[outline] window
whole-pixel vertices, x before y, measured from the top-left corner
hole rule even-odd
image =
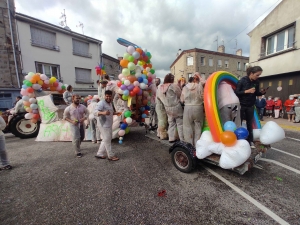
[[[31,43],[33,46],[37,46],[46,48],[59,51],[59,46],[56,46],[56,34],[51,32],[34,27],[30,27],[31,37]]]
[[[76,55],[80,56],[87,57],[91,58],[92,56],[89,52],[89,43],[84,42],[73,39],[72,41],[73,43],[73,54]]]
[[[246,71],[247,67],[246,69],[246,63],[243,64],[244,71]]]
[[[212,67],[213,65],[213,59],[211,57],[209,60],[209,66]]]
[[[260,88],[263,88],[263,82],[260,83]]]
[[[237,69],[238,71],[241,70],[241,63],[239,62],[237,62]]]
[[[193,64],[193,57],[192,56],[188,56],[187,59],[187,66],[192,66]]]
[[[289,85],[293,85],[293,80],[291,80],[293,79],[289,80]]]
[[[282,85],[282,81],[278,81],[278,87],[281,87]]]
[[[201,66],[205,66],[205,57],[201,57],[200,60],[200,64]]]
[[[218,67],[222,67],[222,60],[219,59],[218,62]]]
[[[272,81],[271,83],[270,81],[268,86],[271,87],[272,85]]]
[[[76,68],[75,67],[76,82],[79,83],[93,83],[92,79],[91,78],[91,71],[90,69]]]
[[[293,26],[276,33],[271,36],[266,38],[266,47],[267,45],[266,51],[266,55],[272,54],[278,52],[285,50],[294,46],[294,41],[295,27]]]
[[[194,75],[191,73],[186,74],[188,75],[188,78],[192,77]]]
[[[206,73],[201,73],[201,78],[203,78],[205,80],[206,79],[205,74]]]
[[[229,66],[229,64],[227,60],[224,62],[225,68],[228,68]]]
[[[48,63],[35,62],[36,66],[36,70],[38,74],[39,73],[47,75],[48,78],[53,77],[51,76],[58,78],[56,79],[60,79],[60,75],[59,71],[60,67],[59,65],[47,64]]]

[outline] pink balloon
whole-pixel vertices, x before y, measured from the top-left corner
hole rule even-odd
[[[125,130],[119,130],[118,134],[120,135],[118,136],[124,136],[125,134]]]
[[[20,95],[27,96],[28,95],[28,91],[27,93],[26,89],[21,89],[20,93],[22,94]]]
[[[120,79],[118,80],[122,80],[122,78],[124,78],[123,74],[119,74],[118,78]]]
[[[140,84],[138,81],[134,81],[133,85],[138,87]]]

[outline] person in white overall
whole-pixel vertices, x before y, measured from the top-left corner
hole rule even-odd
[[[188,84],[183,87],[181,95],[181,102],[184,103],[183,122],[183,131],[184,141],[189,143],[195,146],[197,141],[200,139],[203,123],[204,118],[203,103],[203,88],[201,82],[194,82],[194,79],[199,77],[194,78],[190,79]]]
[[[168,123],[169,125],[168,129],[169,143],[173,143],[177,141],[176,133],[178,132],[179,139],[183,141],[184,140],[183,135],[183,110],[182,106],[180,102],[181,91],[180,87],[176,84],[174,84],[174,77],[175,76],[170,73],[165,76],[164,83],[158,87],[157,94],[157,100],[156,104],[158,105],[163,104],[164,108],[165,108],[168,119]]]

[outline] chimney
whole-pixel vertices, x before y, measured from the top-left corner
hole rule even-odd
[[[177,58],[182,52],[182,51],[183,50],[179,49],[176,55]]]
[[[220,45],[218,48],[218,52],[223,53],[225,53],[225,46],[224,45]]]
[[[242,49],[238,49],[236,52],[236,55],[241,56],[242,56]]]

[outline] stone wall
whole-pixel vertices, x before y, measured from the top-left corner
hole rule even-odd
[[[0,0],[0,88],[19,88],[18,83],[18,79],[17,77],[15,63],[13,51],[12,36],[10,30],[10,26],[7,5],[7,0]],[[15,48],[16,57],[17,63],[17,67],[19,76],[21,76],[21,72],[20,53],[18,45],[17,38],[16,26],[14,16],[15,13],[14,8],[14,1],[10,0],[11,18]]]

